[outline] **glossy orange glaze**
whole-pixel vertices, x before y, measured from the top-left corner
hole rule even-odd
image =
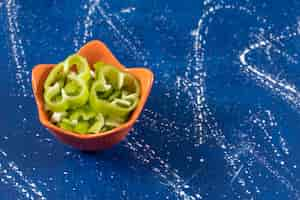
[[[107,149],[120,142],[129,132],[141,113],[151,90],[153,82],[153,73],[149,70],[145,68],[126,68],[118,61],[107,47],[100,41],[95,40],[89,42],[79,50],[78,54],[86,58],[92,67],[95,62],[99,61],[116,66],[121,70],[131,74],[139,80],[141,87],[141,95],[139,103],[127,122],[116,128],[106,132],[84,135],[65,130],[56,126],[51,123],[47,113],[44,109],[43,88],[44,83],[50,71],[56,64],[40,64],[35,66],[32,71],[32,86],[34,95],[38,110],[39,119],[42,124],[62,142],[84,151],[94,151]]]

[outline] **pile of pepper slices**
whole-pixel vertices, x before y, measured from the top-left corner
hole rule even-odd
[[[128,73],[122,72],[115,67],[101,62],[96,62],[92,69],[85,58],[75,54],[70,56],[64,61],[56,65],[49,74],[44,84],[44,93],[45,109],[49,112],[49,116],[54,124],[64,129],[82,134],[89,134],[103,132],[117,127],[128,120],[129,115],[137,106],[140,96],[140,86],[138,80]]]

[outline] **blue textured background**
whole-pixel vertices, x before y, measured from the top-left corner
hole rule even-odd
[[[70,199],[74,200],[113,199],[212,199],[300,199],[300,149],[299,145],[300,137],[300,94],[296,88],[300,88],[299,43],[300,4],[297,0],[283,1],[266,0],[206,1],[187,0],[183,2],[178,0],[127,1],[111,0],[96,1],[20,0],[0,0],[0,130],[0,199]],[[38,63],[57,63],[91,39],[99,39],[105,42],[125,66],[147,66],[155,73],[155,84],[142,116],[127,139],[109,151],[93,154],[85,154],[61,144],[39,123],[31,89],[31,68]],[[247,52],[245,63],[242,55]]]

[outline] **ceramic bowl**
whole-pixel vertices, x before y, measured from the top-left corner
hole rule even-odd
[[[78,54],[86,58],[91,67],[95,62],[100,61],[114,66],[125,72],[129,73],[139,80],[141,87],[141,95],[139,103],[127,122],[116,128],[105,132],[93,134],[80,134],[65,130],[51,123],[48,115],[44,108],[43,89],[44,82],[50,71],[56,64],[40,64],[35,66],[32,71],[32,83],[33,91],[38,111],[39,120],[51,133],[63,143],[84,151],[96,151],[110,148],[124,139],[131,129],[141,113],[149,95],[153,82],[154,77],[152,72],[145,68],[127,68],[119,62],[105,44],[97,40],[87,42],[78,52]]]

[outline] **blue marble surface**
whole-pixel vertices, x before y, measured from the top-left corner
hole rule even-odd
[[[299,65],[300,37],[300,3],[296,0],[284,1],[264,0],[204,1],[188,0],[183,2],[178,0],[127,1],[111,0],[79,0],[69,1],[47,0],[42,1],[30,0],[1,0],[0,5],[0,111],[0,199],[6,200],[25,199],[91,200],[136,199],[177,199],[181,200],[206,199],[212,200],[225,199],[266,199],[289,200],[300,199],[300,134],[300,69]],[[125,66],[147,66],[155,73],[155,81],[151,95],[140,119],[125,141],[108,151],[92,154],[82,153],[58,142],[39,122],[31,88],[31,69],[38,63],[57,63],[91,39],[99,39],[105,42]]]

